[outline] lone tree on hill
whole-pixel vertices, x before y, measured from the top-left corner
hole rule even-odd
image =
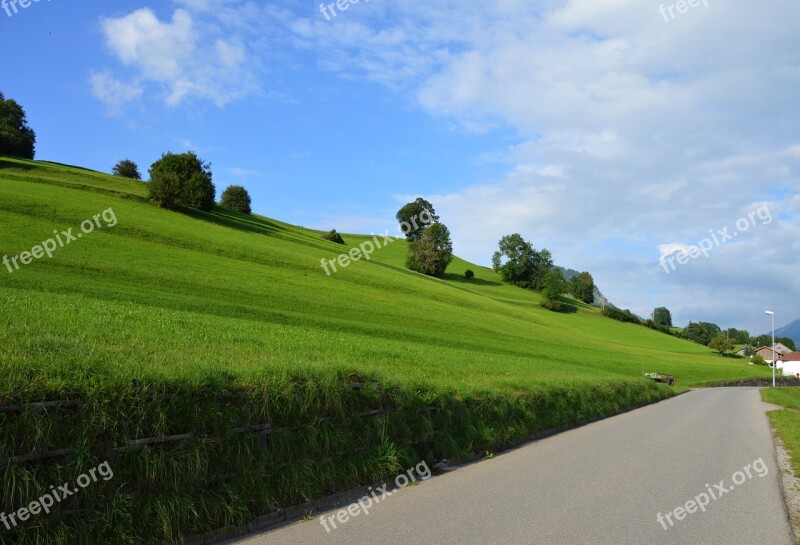
[[[658,325],[666,327],[672,327],[673,325],[671,313],[667,308],[663,307],[658,308],[654,309],[653,316],[653,322]]]
[[[236,185],[232,185],[225,189],[226,190],[222,193],[220,205],[225,208],[245,214],[251,214],[251,199],[246,189],[242,186]]]
[[[112,170],[113,175],[137,180],[141,180],[141,175],[136,163],[128,159],[123,159],[116,163]]]
[[[418,198],[414,201],[405,205],[397,212],[396,217],[407,240],[411,242],[420,240],[424,231],[432,225],[438,223],[440,218],[436,213],[432,204],[423,198]]]
[[[171,209],[176,209],[182,206],[206,211],[210,211],[214,207],[215,187],[212,181],[211,165],[202,161],[192,151],[181,154],[166,153],[149,168],[150,180],[149,190],[151,201],[164,208]]]
[[[445,225],[440,223],[435,223],[423,231],[420,240],[410,243],[406,264],[409,269],[431,276],[440,277],[444,276],[447,267],[453,259],[452,253],[453,249],[449,231]]]
[[[0,155],[12,156],[27,159],[34,159],[36,137],[35,133],[27,124],[26,115],[22,107],[13,99],[6,100],[2,92],[0,92]]]

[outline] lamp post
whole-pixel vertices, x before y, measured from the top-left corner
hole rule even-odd
[[[772,381],[772,387],[775,388],[775,368],[777,363],[776,359],[775,350],[775,339],[774,334],[775,336],[774,330],[775,332],[774,323],[774,312],[769,310],[764,312],[772,317],[772,376],[773,374]]]

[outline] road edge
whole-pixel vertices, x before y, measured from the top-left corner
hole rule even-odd
[[[795,543],[800,543],[797,536],[800,536],[800,478],[795,476],[791,462],[792,458],[791,453],[787,450],[778,434],[777,430],[770,421],[770,427],[776,451],[777,459],[781,475],[780,483],[785,505],[790,523],[794,536]],[[767,414],[771,413],[776,411],[769,411]]]

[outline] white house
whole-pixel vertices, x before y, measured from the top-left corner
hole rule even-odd
[[[781,370],[784,376],[794,376],[800,379],[800,352],[792,352],[782,357],[781,356],[777,363],[777,368]]]

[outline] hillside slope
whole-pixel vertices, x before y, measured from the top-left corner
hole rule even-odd
[[[0,535],[0,544],[132,544],[181,543],[185,536],[242,526],[261,516],[282,517],[293,506],[303,515],[316,508],[310,502],[349,488],[378,483],[426,459],[429,464],[502,449],[542,432],[580,424],[673,395],[671,388],[642,379],[642,370],[676,374],[680,386],[762,374],[769,370],[712,354],[707,348],[641,327],[609,320],[585,304],[574,314],[555,314],[540,308],[538,294],[503,284],[494,272],[455,258],[445,279],[432,279],[404,269],[405,241],[395,240],[372,256],[327,276],[320,263],[348,249],[321,239],[320,233],[259,216],[245,216],[227,211],[173,213],[146,203],[146,184],[61,165],[0,158],[0,260],[0,381],[0,512],[12,513],[27,506],[56,484],[73,482],[106,462],[114,475],[83,489],[75,499]],[[349,246],[364,243],[370,236],[343,235]],[[477,276],[469,282],[462,275],[468,266]]]
[[[4,160],[0,172],[0,247],[4,255],[16,255],[52,236],[54,229],[79,231],[79,223],[111,207],[119,224],[92,233],[12,273],[0,269],[1,304],[8,324],[1,333],[4,364],[113,364],[135,372],[192,373],[205,366],[244,372],[267,368],[337,366],[377,373],[392,379],[434,382],[467,389],[523,389],[550,382],[632,379],[650,370],[675,374],[683,385],[752,374],[748,368],[717,357],[705,348],[642,328],[609,320],[584,305],[577,314],[555,314],[538,307],[539,295],[505,284],[490,270],[455,259],[445,280],[430,279],[402,268],[407,244],[399,239],[364,260],[327,277],[319,261],[334,258],[343,248],[319,239],[317,233],[258,216],[248,217],[220,209],[210,213],[179,214],[160,210],[144,202],[145,184],[67,167]],[[372,237],[345,235],[345,241],[352,246]],[[472,282],[462,278],[467,267],[477,272]]]

